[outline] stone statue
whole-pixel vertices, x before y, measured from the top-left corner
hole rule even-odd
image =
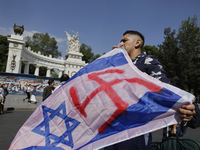
[[[22,25],[23,26],[18,26],[15,24],[14,23],[14,27],[13,27],[15,35],[19,34],[21,36],[23,34],[24,30],[24,26]]]
[[[15,59],[17,55],[13,55],[13,61],[12,59],[10,67],[12,71],[14,70],[16,66],[16,62]]]
[[[78,36],[78,32],[77,31],[76,35],[71,36],[68,32],[65,31],[65,32],[67,36],[67,38],[69,42],[67,45],[68,47],[67,51],[72,51],[79,52],[80,50],[80,44]]]

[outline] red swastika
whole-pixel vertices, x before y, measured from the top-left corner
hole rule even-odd
[[[88,75],[88,78],[97,82],[100,86],[89,94],[84,101],[80,104],[78,93],[77,89],[76,88],[72,86],[70,89],[70,95],[75,106],[80,113],[86,118],[87,116],[85,109],[89,103],[98,92],[104,91],[110,98],[116,106],[117,108],[113,114],[111,116],[98,130],[99,133],[103,133],[108,127],[108,126],[112,124],[117,117],[124,111],[125,111],[129,104],[125,102],[119,97],[117,93],[112,87],[112,85],[114,85],[123,81],[126,81],[132,83],[137,83],[146,87],[150,90],[154,92],[161,90],[161,87],[149,82],[138,78],[124,79],[116,79],[109,82],[107,82],[98,76],[103,74],[114,73],[123,74],[124,72],[125,71],[116,69],[114,70],[110,69],[105,71],[96,73],[92,73]]]

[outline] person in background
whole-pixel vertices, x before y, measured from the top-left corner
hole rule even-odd
[[[0,115],[4,114],[3,113],[2,107],[4,104],[3,105],[4,97],[4,91],[3,86],[0,82]]]
[[[6,87],[5,88],[5,84],[3,84],[2,87],[4,91],[3,99],[2,110],[3,112],[4,110],[4,106],[6,98],[7,94],[8,96],[8,91]]]
[[[37,101],[35,95],[36,97],[36,86],[34,86],[34,87],[31,94],[33,94],[31,96],[31,100],[30,98],[31,102],[35,102],[33,103],[37,104]]]
[[[49,86],[45,87],[43,93],[43,101],[49,96],[53,93],[51,92],[54,91],[54,80],[51,80],[51,78],[48,82]]]
[[[67,74],[63,74],[60,78],[60,85],[56,87],[54,91],[52,92],[54,92],[67,81],[70,79],[68,75]]]
[[[0,115],[4,114],[3,113],[2,108],[2,104],[3,98],[1,97],[3,97],[1,93],[0,95]]]
[[[27,91],[26,90],[27,96],[25,99],[23,99],[24,102],[27,98],[29,103],[31,102],[30,99],[31,89],[30,84],[28,84]]]
[[[6,97],[9,93],[5,84],[3,84],[4,90],[6,93]]]
[[[36,87],[35,85],[32,91],[32,94],[36,96]]]

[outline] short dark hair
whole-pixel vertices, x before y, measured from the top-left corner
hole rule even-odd
[[[49,85],[55,81],[50,79],[48,82]]]
[[[60,83],[61,82],[69,80],[69,76],[67,74],[63,74],[60,79]]]
[[[141,46],[141,49],[144,45],[145,41],[144,37],[140,32],[132,30],[127,30],[127,31],[123,33],[123,36],[127,34],[137,35],[141,37],[140,38],[144,41],[143,42]]]

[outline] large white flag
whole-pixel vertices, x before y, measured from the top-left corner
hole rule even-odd
[[[109,52],[83,68],[66,83],[56,91],[41,104],[20,129],[11,144],[9,150],[14,150],[18,149],[25,150],[44,150],[48,149],[59,150],[68,150],[75,149],[88,150],[97,149],[116,143],[174,124],[181,120],[180,119],[177,110],[184,104],[191,103],[194,96],[184,91],[151,77],[137,69],[133,64],[126,51],[122,49],[116,49]]]

